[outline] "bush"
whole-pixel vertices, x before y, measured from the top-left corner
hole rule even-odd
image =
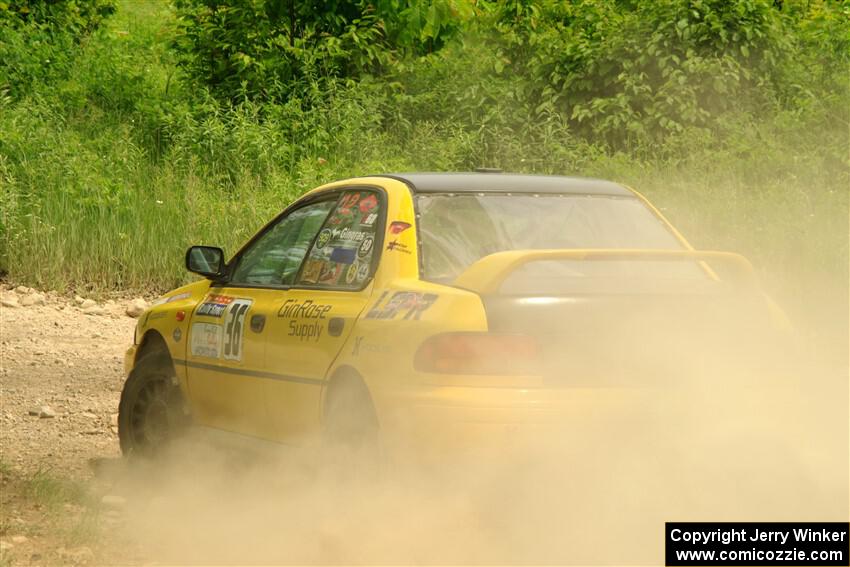
[[[611,0],[580,2],[507,3],[497,14],[502,54],[532,87],[530,101],[540,113],[563,113],[576,131],[586,138],[604,142],[615,148],[633,148],[649,142],[660,143],[668,136],[694,128],[712,128],[717,117],[727,112],[760,114],[777,106],[799,104],[799,97],[788,93],[804,91],[817,97],[835,85],[834,79],[787,72],[814,58],[830,61],[824,65],[831,69],[846,66],[850,11],[833,2],[808,3],[809,11],[794,3],[777,4],[769,0],[668,0],[630,3]],[[822,44],[832,46],[831,53],[822,53]]]
[[[16,98],[22,96],[38,84],[49,84],[71,73],[71,63],[76,55],[79,44],[99,27],[105,18],[115,12],[115,0],[2,0],[0,4],[0,32],[3,36],[0,46],[0,89],[9,92]]]
[[[329,78],[354,78],[370,74],[379,74],[399,56],[438,48],[472,13],[472,0],[434,0],[427,4],[414,0],[336,0],[319,4],[277,0],[177,0],[177,5],[181,28],[174,44],[181,56],[180,63],[194,81],[205,86],[220,100],[235,103],[247,100],[281,102],[306,93],[312,83]]]

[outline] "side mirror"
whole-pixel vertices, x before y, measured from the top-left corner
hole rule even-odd
[[[217,247],[203,246],[192,246],[187,250],[185,258],[186,268],[191,272],[199,274],[208,278],[217,278],[223,275],[225,270],[224,253],[222,249]]]

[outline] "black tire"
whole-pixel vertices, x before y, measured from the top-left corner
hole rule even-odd
[[[174,439],[184,433],[190,421],[186,413],[182,392],[177,384],[172,362],[167,354],[160,352],[152,352],[142,356],[128,377],[123,388],[119,405],[118,428],[120,447],[125,456],[154,457],[160,455]]]
[[[372,477],[384,467],[384,457],[380,441],[379,424],[371,397],[366,386],[359,377],[346,377],[331,385],[326,402],[324,430],[324,441],[326,457],[333,468],[348,478],[361,476]]]

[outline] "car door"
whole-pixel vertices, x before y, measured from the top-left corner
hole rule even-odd
[[[336,202],[335,195],[329,199],[311,202],[287,212],[267,226],[232,260],[227,283],[212,286],[206,298],[192,313],[189,331],[187,362],[188,384],[196,419],[200,424],[268,439],[271,427],[266,396],[266,382],[276,379],[266,372],[266,322],[275,316],[281,295],[294,282],[308,248],[318,233],[326,217]]]
[[[385,195],[377,189],[351,188],[340,193],[337,205],[328,217],[311,246],[293,286],[273,304],[273,313],[267,321],[266,371],[270,374],[280,375],[280,379],[267,382],[267,396],[270,414],[277,440],[292,443],[304,442],[309,434],[317,432],[320,421],[321,392],[327,372],[368,301],[372,290],[371,280],[378,260],[385,214]]]

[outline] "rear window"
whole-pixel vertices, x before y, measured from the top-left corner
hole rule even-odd
[[[639,200],[631,197],[583,195],[421,194],[417,198],[419,235],[422,260],[422,276],[426,279],[442,283],[450,283],[477,260],[500,251],[531,249],[623,249],[682,249],[683,245],[661,220]],[[608,273],[619,278],[633,269],[644,275],[649,268],[656,275],[660,264],[667,264],[671,276],[701,274],[695,264],[678,262],[653,262],[651,266],[629,261],[596,263],[592,266],[577,266],[578,262],[571,262],[569,266],[550,264],[529,265],[527,269],[543,280],[586,275],[585,269],[591,269],[595,279]]]

